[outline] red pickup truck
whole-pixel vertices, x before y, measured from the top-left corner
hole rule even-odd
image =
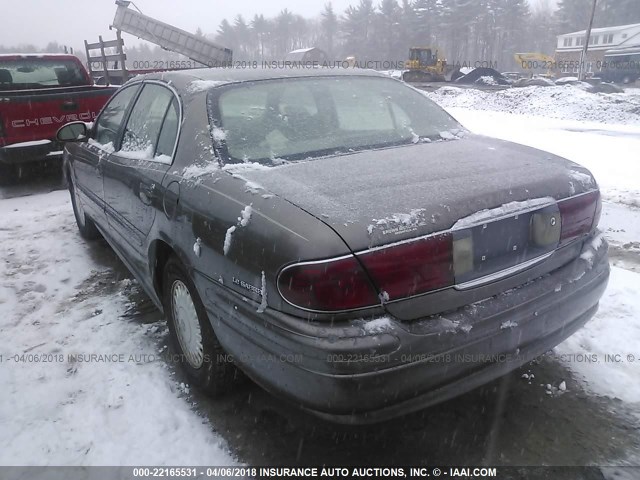
[[[71,121],[79,120],[91,122],[117,88],[94,85],[88,73],[78,58],[72,55],[52,54],[2,54],[0,58],[0,181],[19,176],[25,163],[41,162],[51,160],[57,161],[62,158],[62,146],[56,142],[55,138],[58,128]]]

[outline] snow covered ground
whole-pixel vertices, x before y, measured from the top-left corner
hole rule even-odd
[[[463,108],[469,110],[475,110],[501,112],[531,117],[539,117],[547,120],[551,119],[584,121],[609,124],[619,124],[638,125],[640,121],[640,88],[627,88],[624,93],[611,94],[591,93],[581,86],[564,85],[562,86],[513,88],[495,91],[444,86],[427,95],[445,108]]]
[[[582,379],[586,388],[594,393],[627,401],[640,414],[640,317],[640,297],[637,293],[640,282],[640,193],[640,89],[629,89],[623,94],[591,94],[578,87],[564,86],[560,87],[532,87],[491,92],[451,87],[444,87],[427,95],[446,109],[465,126],[475,133],[511,141],[551,152],[581,164],[590,169],[598,182],[605,201],[600,226],[611,245],[612,271],[609,286],[596,317],[585,327],[555,349],[555,355]]]
[[[512,141],[551,152],[574,161],[588,168],[594,175],[600,186],[604,199],[633,206],[640,207],[640,113],[636,125],[599,124],[591,122],[572,120],[562,120],[531,116],[518,115],[502,112],[471,110],[458,107],[449,107],[448,111],[468,128],[476,133]]]
[[[36,465],[235,464],[224,442],[204,419],[199,417],[183,397],[186,389],[171,377],[159,340],[165,327],[156,312],[150,324],[128,319],[128,292],[138,287],[130,279],[118,282],[104,281],[106,268],[94,256],[95,249],[78,236],[67,191],[49,193],[0,201],[0,279],[0,386],[0,465]]]
[[[115,281],[93,246],[84,242],[78,235],[66,190],[0,201],[0,349],[0,464],[56,465],[197,464],[232,464],[237,462],[216,426],[195,412],[201,411],[169,369],[163,344],[165,328],[157,311],[144,320],[132,317],[130,299],[138,286],[129,280]],[[600,225],[610,242],[613,267],[610,283],[597,316],[583,329],[555,349],[552,360],[570,369],[580,383],[566,381],[569,389],[587,390],[592,398],[618,398],[640,417],[640,300],[637,292],[640,276],[640,188],[640,111],[627,108],[626,97],[632,105],[640,90],[610,98],[597,95],[594,108],[609,104],[605,117],[591,118],[582,109],[582,92],[555,97],[556,86],[530,95],[530,101],[553,106],[553,114],[537,105],[507,103],[502,92],[480,92],[500,96],[473,100],[479,94],[469,88],[454,95],[430,94],[472,131],[541,148],[567,157],[592,169],[599,182],[606,200]],[[398,433],[395,441],[385,438],[392,428],[380,430],[379,451],[371,447],[370,436],[364,435],[362,452],[371,450],[373,458],[383,458],[396,442],[413,465],[434,457],[416,448],[433,437],[433,426],[443,425],[439,432],[450,436],[456,416],[443,406],[433,418],[427,418],[424,433],[419,427]],[[247,419],[246,431],[225,433],[226,440],[249,444],[257,434],[251,428],[266,432],[263,441],[285,446],[291,463],[302,455],[302,439],[276,421],[265,425],[265,416]],[[563,400],[561,390],[551,390],[559,395],[549,395],[549,404],[543,405],[536,399],[522,408],[536,419],[552,419],[559,431],[548,425],[555,438],[570,427],[573,417],[555,418]],[[486,417],[484,407],[478,413],[471,408],[484,398],[471,395],[456,404],[469,426],[469,452],[478,452],[476,423]],[[522,436],[544,437],[535,421],[509,425],[517,441],[505,441],[521,450]],[[336,437],[327,434],[323,452],[349,451],[353,445],[338,446]],[[576,430],[578,446],[592,431],[586,422]],[[535,458],[547,460],[555,442],[549,441]],[[456,443],[464,443],[464,425],[453,430]],[[316,450],[322,439],[305,443],[304,452]],[[272,457],[262,456],[263,446],[257,445],[259,462],[269,463]],[[535,380],[523,379],[524,389],[539,388]],[[601,418],[602,432],[609,433],[609,417]],[[559,387],[564,379],[556,367],[554,387]],[[449,443],[437,441],[458,457],[451,438]],[[582,417],[602,417],[601,413],[586,409]],[[566,462],[566,454],[561,450],[555,463]],[[526,390],[523,398],[535,398],[534,392]],[[518,412],[518,405],[511,405],[509,410]]]

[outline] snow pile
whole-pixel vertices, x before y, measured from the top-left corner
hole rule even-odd
[[[203,419],[197,415],[183,397],[188,388],[173,379],[158,343],[166,337],[166,328],[159,312],[155,323],[143,323],[127,314],[130,303],[128,292],[137,286],[130,280],[114,281],[114,272],[104,266],[96,254],[105,247],[84,242],[77,233],[68,193],[58,190],[52,193],[1,201],[0,256],[0,331],[4,340],[0,346],[0,383],[2,387],[0,398],[0,465],[227,465],[235,463],[222,440]]]
[[[640,298],[637,294],[637,286],[640,282],[640,274],[613,267],[608,288],[601,300],[599,310],[592,321],[560,345],[554,349],[555,355],[575,372],[583,377],[586,387],[596,393],[630,402],[640,402],[640,385],[637,380],[640,376],[640,352],[638,348],[640,344]]]
[[[541,149],[571,160],[589,169],[598,183],[604,199],[633,206],[640,207],[640,164],[637,160],[640,149],[640,115],[636,121],[638,125],[609,125],[572,120],[556,120],[548,118],[457,108],[448,108],[449,113],[453,115],[466,127],[475,133],[494,137]],[[575,181],[584,181],[588,179],[583,172],[574,173]]]
[[[640,89],[629,89],[624,93],[609,94],[599,93],[590,93],[579,85],[561,85],[563,86],[513,88],[496,91],[491,91],[445,86],[433,92],[423,93],[444,108],[464,108],[478,110],[494,111],[559,119],[593,121],[603,123],[630,124],[640,124]]]
[[[401,79],[403,74],[406,70],[382,70],[378,72],[389,76],[396,79]]]
[[[498,85],[498,81],[497,83],[493,76],[481,76],[477,81],[476,79],[476,83],[478,83],[486,85]]]

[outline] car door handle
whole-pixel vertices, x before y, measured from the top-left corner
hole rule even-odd
[[[61,105],[61,109],[64,111],[70,111],[77,110],[78,108],[78,103],[72,100],[67,100],[69,101],[64,101]]]
[[[139,195],[142,202],[146,205],[151,205],[153,197],[154,197],[156,188],[156,183],[148,184],[140,184]]]

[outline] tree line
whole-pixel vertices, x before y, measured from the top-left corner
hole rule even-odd
[[[299,48],[318,47],[325,51],[330,60],[342,60],[351,55],[360,61],[384,61],[395,62],[406,60],[409,46],[432,46],[438,48],[440,55],[453,64],[475,66],[476,62],[484,62],[502,71],[516,67],[513,52],[537,52],[553,55],[556,45],[556,35],[586,29],[593,0],[559,0],[556,7],[551,0],[540,0],[532,4],[527,0],[379,0],[378,4],[371,0],[359,0],[344,11],[338,13],[329,2],[315,18],[306,18],[286,8],[272,18],[258,13],[248,20],[240,14],[230,21],[226,19],[221,22],[216,32],[208,33],[206,37],[234,50],[234,59],[252,61],[283,60],[288,52]],[[640,23],[640,0],[599,0],[593,27]],[[131,62],[155,60],[178,60],[184,57],[143,43],[138,46],[126,47],[127,63],[131,69]],[[0,47],[0,51],[38,51],[33,45],[7,48]],[[53,51],[61,46],[52,41],[43,51]],[[200,27],[196,34],[205,35]],[[74,52],[83,57],[81,49]]]
[[[396,61],[406,59],[409,46],[435,46],[450,63],[463,65],[478,62],[496,62],[502,70],[514,65],[513,53],[525,51],[554,54],[557,34],[586,29],[593,0],[560,0],[556,9],[549,0],[531,4],[526,0],[381,0],[376,4],[371,0],[360,0],[342,12],[337,12],[329,2],[316,18],[305,18],[286,9],[270,19],[259,13],[247,20],[240,14],[231,21],[223,19],[213,39],[234,50],[235,58],[245,60],[267,60],[284,58],[287,52],[295,49],[316,46],[324,50],[330,59],[343,59],[351,55],[362,60],[387,60]],[[640,23],[640,0],[599,0],[594,27]]]

